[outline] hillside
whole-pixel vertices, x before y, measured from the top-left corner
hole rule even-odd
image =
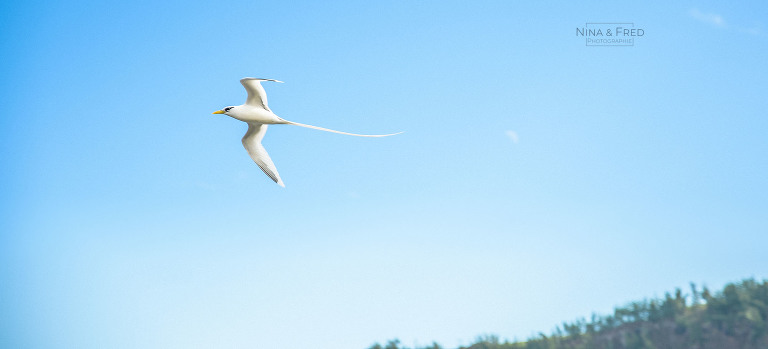
[[[524,342],[501,342],[495,335],[478,338],[472,345],[458,349],[676,349],[684,348],[695,349],[768,349],[768,281],[758,282],[753,279],[747,279],[740,282],[727,284],[722,290],[712,293],[706,287],[699,291],[695,284],[691,284],[690,295],[677,288],[673,294],[667,293],[664,298],[638,301],[615,309],[612,315],[601,316],[593,315],[591,320],[582,319],[569,323],[564,323],[548,336],[543,333]],[[392,340],[384,345],[375,343],[368,349],[411,349],[400,345],[399,340]],[[440,344],[434,343],[427,347],[412,349],[441,349]]]

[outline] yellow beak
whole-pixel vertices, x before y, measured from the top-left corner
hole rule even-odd
[[[222,110],[219,110],[212,113],[213,114],[222,114],[226,113]]]

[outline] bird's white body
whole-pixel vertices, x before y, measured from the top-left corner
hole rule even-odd
[[[267,81],[282,82],[278,80],[250,78],[244,78],[240,80],[249,95],[244,105],[227,107],[213,114],[224,114],[248,124],[248,129],[242,140],[243,145],[253,160],[263,171],[269,177],[279,185],[285,187],[279,175],[275,166],[261,142],[266,132],[268,124],[288,124],[342,134],[364,137],[383,137],[395,134],[379,135],[365,135],[343,132],[289,121],[281,118],[274,114],[268,106],[266,93],[261,85],[261,81]]]
[[[284,124],[287,122],[273,113],[263,108],[247,105],[241,105],[225,113],[231,117],[244,122],[250,123],[254,122],[264,124]]]

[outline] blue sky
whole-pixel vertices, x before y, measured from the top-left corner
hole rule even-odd
[[[724,4],[720,2],[526,3],[509,1],[328,3],[184,2],[116,4],[42,1],[2,5],[0,95],[6,116],[0,119],[0,230],[0,347],[155,348],[362,348],[396,337],[408,345],[437,342],[452,348],[486,332],[512,339],[549,331],[557,324],[697,282],[715,289],[745,277],[767,278],[768,146],[768,5],[758,1]],[[237,79],[248,76],[278,79],[286,84],[265,83],[272,110],[289,120],[358,133],[406,132],[392,138],[364,139],[287,126],[271,126],[264,142],[287,187],[274,185],[250,159],[240,143],[246,125],[211,111],[244,102],[245,92]],[[589,47],[574,32],[588,22],[632,22],[646,32],[632,47]]]

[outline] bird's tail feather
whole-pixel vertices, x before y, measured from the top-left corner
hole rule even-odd
[[[375,135],[369,135],[357,134],[339,131],[325,128],[311,125],[303,124],[295,122],[284,120],[287,124],[310,128],[330,132],[347,135],[362,137],[383,137],[395,135],[402,133],[402,132],[395,133],[391,134]]]

